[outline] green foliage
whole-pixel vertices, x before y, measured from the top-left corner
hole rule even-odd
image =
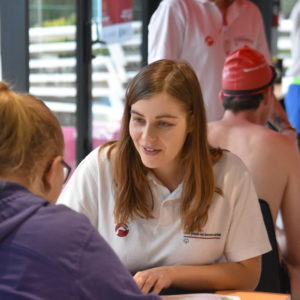
[[[30,27],[47,26],[58,26],[75,24],[76,0],[29,0],[29,21]]]
[[[98,56],[109,56],[110,54],[109,50],[106,48],[98,48],[93,50],[93,55]]]
[[[43,27],[58,26],[64,26],[71,25],[75,25],[76,21],[75,13],[74,13],[67,18],[65,17],[56,18],[58,19],[48,20],[44,21],[42,24]]]

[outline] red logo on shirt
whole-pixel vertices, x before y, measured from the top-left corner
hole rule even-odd
[[[205,42],[208,46],[212,46],[214,43],[214,41],[212,37],[210,36],[206,36],[205,38]]]
[[[120,223],[115,226],[115,230],[116,234],[120,237],[124,237],[128,235],[129,231],[129,229],[127,225],[128,224],[124,224]]]

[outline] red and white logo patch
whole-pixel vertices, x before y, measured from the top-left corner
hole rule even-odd
[[[123,237],[127,236],[129,232],[129,229],[127,225],[128,224],[124,224],[120,223],[115,226],[115,231],[117,235],[117,236],[122,237]]]
[[[205,42],[208,46],[212,46],[214,43],[214,41],[212,37],[210,36],[206,36],[205,38]]]

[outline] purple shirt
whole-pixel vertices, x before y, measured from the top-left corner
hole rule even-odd
[[[109,246],[90,223],[86,217],[62,205],[52,205],[47,201],[33,194],[23,187],[14,183],[5,182],[0,180],[0,299],[65,299],[125,299],[151,299],[155,300],[160,298],[154,294],[143,295],[129,273]]]

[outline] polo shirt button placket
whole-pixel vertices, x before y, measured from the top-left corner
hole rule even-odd
[[[187,244],[189,243],[189,239],[186,237],[184,237],[183,240],[184,243]]]

